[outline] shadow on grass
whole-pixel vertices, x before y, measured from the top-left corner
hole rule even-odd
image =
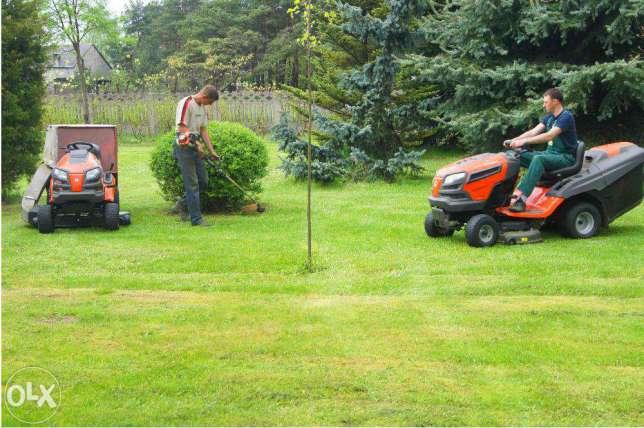
[[[600,231],[600,235],[609,236],[617,236],[631,234],[642,233],[644,230],[644,226],[640,225],[630,224],[623,225],[611,225],[607,228],[602,228]]]

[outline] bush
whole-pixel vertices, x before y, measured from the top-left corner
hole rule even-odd
[[[229,176],[250,193],[256,194],[262,191],[260,180],[267,174],[268,157],[264,141],[257,135],[250,130],[239,124],[227,122],[212,122],[208,127],[208,132],[217,152],[221,157],[220,166]],[[152,155],[150,166],[165,199],[169,201],[174,201],[184,194],[181,172],[178,165],[172,154],[175,134],[173,132],[162,135]],[[201,196],[202,208],[207,211],[227,211],[239,209],[246,201],[243,193],[212,167],[207,165],[209,183],[206,190],[201,189]]]

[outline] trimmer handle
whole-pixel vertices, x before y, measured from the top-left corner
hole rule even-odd
[[[190,132],[189,134],[189,138],[192,143],[196,142],[202,139],[202,137],[200,133],[196,132]]]
[[[176,135],[179,142],[183,140],[183,141],[187,140],[186,145],[196,145],[196,143],[201,141],[205,143],[205,141],[200,133],[196,132],[182,133],[184,132],[177,132]],[[205,156],[206,161],[212,161],[216,162],[222,159],[217,155],[212,156]]]
[[[202,139],[200,133],[196,132],[176,132],[176,134],[177,142],[181,145],[195,144],[198,140]]]
[[[221,168],[220,158],[218,157],[216,158],[212,156],[208,155],[203,158],[203,161],[207,164],[215,168],[215,170],[219,171],[223,170]]]

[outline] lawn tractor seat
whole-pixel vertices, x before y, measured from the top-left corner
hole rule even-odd
[[[542,186],[545,185],[550,185],[559,180],[566,177],[571,176],[577,173],[581,168],[583,164],[584,158],[585,149],[585,145],[582,141],[578,141],[575,157],[575,162],[573,165],[556,170],[548,171],[544,172],[538,185]]]
[[[94,154],[97,159],[101,160],[101,155],[100,148],[97,144],[91,143],[84,141],[76,141],[67,145],[67,150],[71,152],[73,150],[85,150]]]

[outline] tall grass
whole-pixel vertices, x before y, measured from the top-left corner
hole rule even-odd
[[[92,122],[96,123],[116,125],[119,135],[141,139],[169,131],[173,129],[177,102],[183,95],[159,94],[133,94],[103,94],[90,96],[90,106]],[[221,120],[241,123],[259,133],[265,133],[277,122],[282,111],[290,109],[284,95],[276,92],[240,92],[236,93],[222,93],[219,101],[207,109],[210,120]],[[48,96],[45,103],[44,124],[82,123],[82,117],[80,97],[74,94]]]

